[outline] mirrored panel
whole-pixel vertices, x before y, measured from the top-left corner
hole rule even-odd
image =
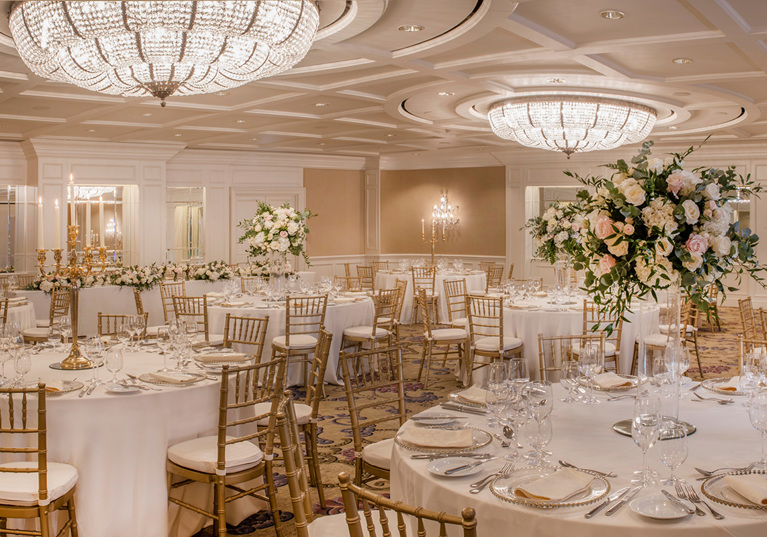
[[[166,235],[167,252],[166,259],[172,262],[201,262],[204,257],[203,235],[205,187],[168,187],[166,201],[167,228]]]
[[[76,222],[79,227],[78,232],[78,251],[82,252],[83,246],[102,247],[107,248],[107,258],[110,263],[119,265],[123,263],[127,225],[125,221],[124,208],[125,186],[84,186],[76,185],[74,189]],[[68,225],[72,225],[71,214],[68,210],[67,215]]]

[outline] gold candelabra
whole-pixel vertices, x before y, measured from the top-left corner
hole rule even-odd
[[[436,222],[432,219],[431,226],[431,231],[430,238],[426,239],[425,231],[422,226],[422,231],[421,235],[422,241],[430,243],[431,257],[431,265],[429,266],[435,267],[435,250],[436,244],[438,240],[438,234],[436,230]],[[443,242],[446,238],[445,233],[443,227],[442,238]]]
[[[435,248],[440,234],[437,229],[439,225],[441,228],[441,240],[445,242],[447,229],[455,226],[460,222],[456,214],[458,210],[458,206],[451,205],[448,200],[447,193],[440,196],[440,203],[433,206],[431,225],[431,234],[428,241],[425,232],[425,220],[422,219],[422,231],[421,235],[422,241],[430,243],[431,251],[431,266],[435,267]]]
[[[55,265],[53,275],[69,279],[70,283],[70,308],[72,335],[72,345],[69,355],[57,366],[62,369],[73,370],[86,369],[94,367],[94,363],[80,352],[78,343],[79,285],[79,279],[86,278],[90,275],[99,275],[106,269],[107,247],[94,248],[89,246],[83,247],[83,262],[79,263],[76,247],[79,225],[68,225],[68,265],[62,265],[63,250],[59,248],[52,249]],[[45,265],[47,249],[37,249],[39,267],[42,277],[46,278]],[[93,255],[96,249],[98,253],[98,262],[94,262]]]

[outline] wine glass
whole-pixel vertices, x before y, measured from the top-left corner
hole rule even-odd
[[[168,352],[172,345],[170,329],[168,326],[159,326],[157,333],[156,342],[163,356],[163,368],[159,371],[164,372],[170,371],[169,370],[167,362]]]
[[[749,399],[760,389],[761,377],[761,354],[753,352],[749,352],[744,357],[740,379],[740,388],[745,392],[748,397],[747,401],[741,405],[749,408]]]
[[[54,351],[58,351],[62,342],[62,336],[60,324],[54,323],[50,325],[47,338],[49,343]]]
[[[578,362],[573,360],[566,360],[561,363],[560,378],[560,384],[567,392],[568,396],[560,400],[566,403],[576,402],[579,400],[575,395],[577,387],[579,383],[579,378],[580,374]]]
[[[748,412],[750,421],[753,427],[761,433],[761,459],[754,465],[754,469],[763,470],[767,469],[767,391],[758,391],[750,398],[749,403]]]
[[[145,315],[135,315],[131,317],[130,322],[132,331],[135,333],[136,339],[136,345],[139,340],[143,339],[144,331],[146,327],[145,322]]]
[[[122,347],[116,346],[107,351],[105,359],[105,363],[107,370],[113,373],[113,376],[110,382],[114,384],[118,383],[117,373],[122,370],[123,364],[123,356]]]
[[[121,346],[127,350],[129,349],[128,345],[132,337],[132,334],[130,328],[130,324],[127,320],[121,324],[116,333],[116,336]]]
[[[553,409],[553,398],[552,385],[550,381],[540,380],[527,383],[526,388],[526,401],[530,415],[537,421],[541,421],[549,416]]]
[[[24,378],[31,368],[31,356],[28,350],[24,348],[23,345],[17,347],[14,359],[14,368],[18,376],[16,383],[18,387],[24,385]]]
[[[500,414],[504,410],[508,396],[508,392],[506,383],[507,375],[507,364],[502,361],[491,363],[488,367],[486,398],[486,405],[491,414],[488,420],[488,427],[497,427],[500,419]]]
[[[634,473],[638,476],[633,482],[646,487],[655,485],[655,473],[649,469],[648,451],[658,440],[660,435],[661,415],[661,402],[657,394],[648,391],[638,394],[635,400],[632,424],[632,437],[643,453],[643,470]]]
[[[521,389],[530,379],[527,365],[524,359],[520,358],[514,358],[508,362],[509,372],[508,377],[516,388]]]
[[[664,424],[661,433],[660,454],[661,460],[671,471],[670,477],[662,482],[663,485],[674,486],[685,482],[674,475],[675,470],[687,459],[688,453],[687,430],[685,426],[677,422],[675,423]]]
[[[578,361],[581,374],[588,379],[588,393],[586,397],[583,401],[587,404],[598,404],[602,402],[595,397],[593,391],[594,377],[602,371],[603,365],[603,359],[598,347],[589,343],[583,346],[580,352]]]
[[[514,460],[519,458],[519,453],[516,451],[521,448],[518,442],[520,437],[520,430],[525,424],[529,416],[523,392],[523,385],[519,389],[512,383],[509,390],[509,396],[506,408],[506,417],[512,433],[512,445],[516,445],[515,449],[504,457],[505,459]]]
[[[101,384],[99,377],[99,369],[103,364],[102,358],[103,348],[103,344],[102,339],[98,336],[94,336],[85,340],[85,350],[88,357],[94,364],[91,384],[97,385]]]
[[[72,330],[71,321],[69,317],[64,317],[59,320],[59,325],[61,332],[64,347],[68,343],[69,339],[72,335]]]
[[[533,419],[529,419],[524,427],[525,436],[527,443],[531,446],[533,450],[528,456],[528,464],[532,466],[543,466],[549,463],[543,450],[551,441],[553,434],[552,423],[549,416],[539,420]]]

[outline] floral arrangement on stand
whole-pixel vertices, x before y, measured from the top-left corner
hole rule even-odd
[[[725,170],[704,167],[688,169],[684,161],[695,149],[673,154],[665,159],[648,159],[652,142],[648,140],[629,165],[623,160],[604,166],[615,171],[610,179],[599,177],[582,177],[570,172],[565,173],[593,189],[595,194],[585,190],[578,193],[585,215],[582,248],[575,251],[575,269],[586,271],[585,288],[595,302],[620,315],[627,310],[631,299],[651,294],[656,298],[656,290],[677,286],[704,312],[710,311],[706,297],[709,285],[714,284],[724,294],[723,277],[735,273],[740,284],[742,274],[747,273],[764,286],[754,249],[760,239],[748,229],[741,229],[738,222],[733,222],[733,211],[730,204],[743,196],[760,192],[761,188],[749,178],[737,174],[733,165]]]
[[[571,203],[555,201],[547,209],[542,216],[535,217],[528,220],[525,225],[536,242],[535,256],[553,264],[562,256],[573,258],[582,248],[583,237],[582,231],[584,219],[583,209],[580,203]]]
[[[288,253],[297,256],[301,255],[308,265],[309,261],[305,248],[306,235],[309,231],[306,226],[306,220],[314,215],[310,210],[298,211],[294,209],[287,203],[279,207],[275,207],[260,201],[254,218],[244,220],[237,225],[245,232],[239,239],[239,243],[246,243],[249,256],[256,258],[256,265],[263,266],[267,265],[270,261],[264,261],[265,258],[280,256],[284,265]],[[285,266],[282,270],[286,273],[291,272],[292,268]]]
[[[188,273],[188,279],[195,280],[201,280],[216,281],[220,279],[231,279],[239,275],[224,261],[214,261],[197,268],[192,268]]]

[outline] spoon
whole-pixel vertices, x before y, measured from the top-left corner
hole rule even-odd
[[[502,430],[503,434],[507,439],[514,440],[517,446],[517,449],[523,449],[523,446],[515,439],[514,434],[514,430],[511,426],[507,425],[505,426],[504,426]]]

